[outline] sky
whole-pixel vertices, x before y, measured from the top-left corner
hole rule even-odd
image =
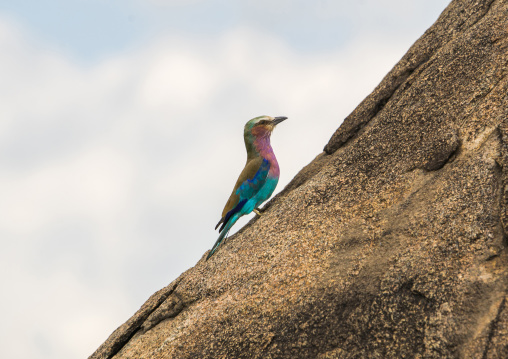
[[[219,234],[213,230],[245,161],[243,126],[249,119],[261,115],[290,117],[275,130],[271,140],[282,172],[276,193],[282,189],[300,169],[318,155],[342,120],[367,96],[411,46],[437,18],[449,2],[442,0],[291,0],[0,0],[0,283],[3,289],[0,298],[0,357],[24,359],[68,359],[88,357],[119,326],[129,318],[152,293],[170,283],[199,260],[214,243]],[[253,214],[234,225],[238,231]]]

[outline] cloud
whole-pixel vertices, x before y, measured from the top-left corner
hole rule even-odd
[[[0,232],[3,246],[0,259],[4,296],[0,299],[4,324],[1,330],[0,356],[7,358],[77,358],[89,355],[156,290],[167,284],[196,262],[215,241],[214,227],[245,160],[242,134],[245,121],[259,115],[284,115],[290,118],[274,132],[273,142],[282,170],[278,191],[305,165],[319,153],[341,121],[375,86],[408,47],[396,41],[392,43],[381,35],[360,37],[343,49],[325,53],[303,53],[292,48],[283,38],[250,26],[237,26],[215,38],[176,34],[162,35],[139,47],[109,57],[93,65],[80,65],[64,54],[41,45],[38,38],[0,17],[0,187],[3,193],[0,205]]]

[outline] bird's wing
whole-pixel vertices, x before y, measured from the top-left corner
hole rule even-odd
[[[232,215],[241,211],[243,205],[257,193],[265,183],[270,167],[269,161],[261,157],[257,157],[247,162],[247,163],[239,177],[231,195],[222,213],[222,217],[216,227],[217,228],[221,223],[223,224],[220,230],[222,230]]]

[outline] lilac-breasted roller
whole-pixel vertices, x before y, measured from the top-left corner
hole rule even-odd
[[[220,235],[207,257],[207,261],[212,256],[223,240],[226,236],[230,229],[240,217],[253,211],[259,214],[257,208],[265,201],[269,198],[275,189],[278,182],[280,173],[278,163],[270,143],[270,137],[271,133],[277,124],[287,119],[287,117],[281,117],[259,116],[247,122],[244,128],[244,138],[247,154],[247,162],[236,183],[231,195],[224,208],[222,213],[222,217],[215,228],[216,229],[221,225],[219,230]]]

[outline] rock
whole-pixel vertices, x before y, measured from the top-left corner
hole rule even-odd
[[[506,235],[508,223],[508,0],[454,0],[371,94],[347,117],[318,157],[269,203],[263,216],[254,219],[236,235],[229,238],[209,261],[202,259],[170,285],[154,295],[130,320],[119,328],[90,358],[489,358],[508,358],[508,256]]]

